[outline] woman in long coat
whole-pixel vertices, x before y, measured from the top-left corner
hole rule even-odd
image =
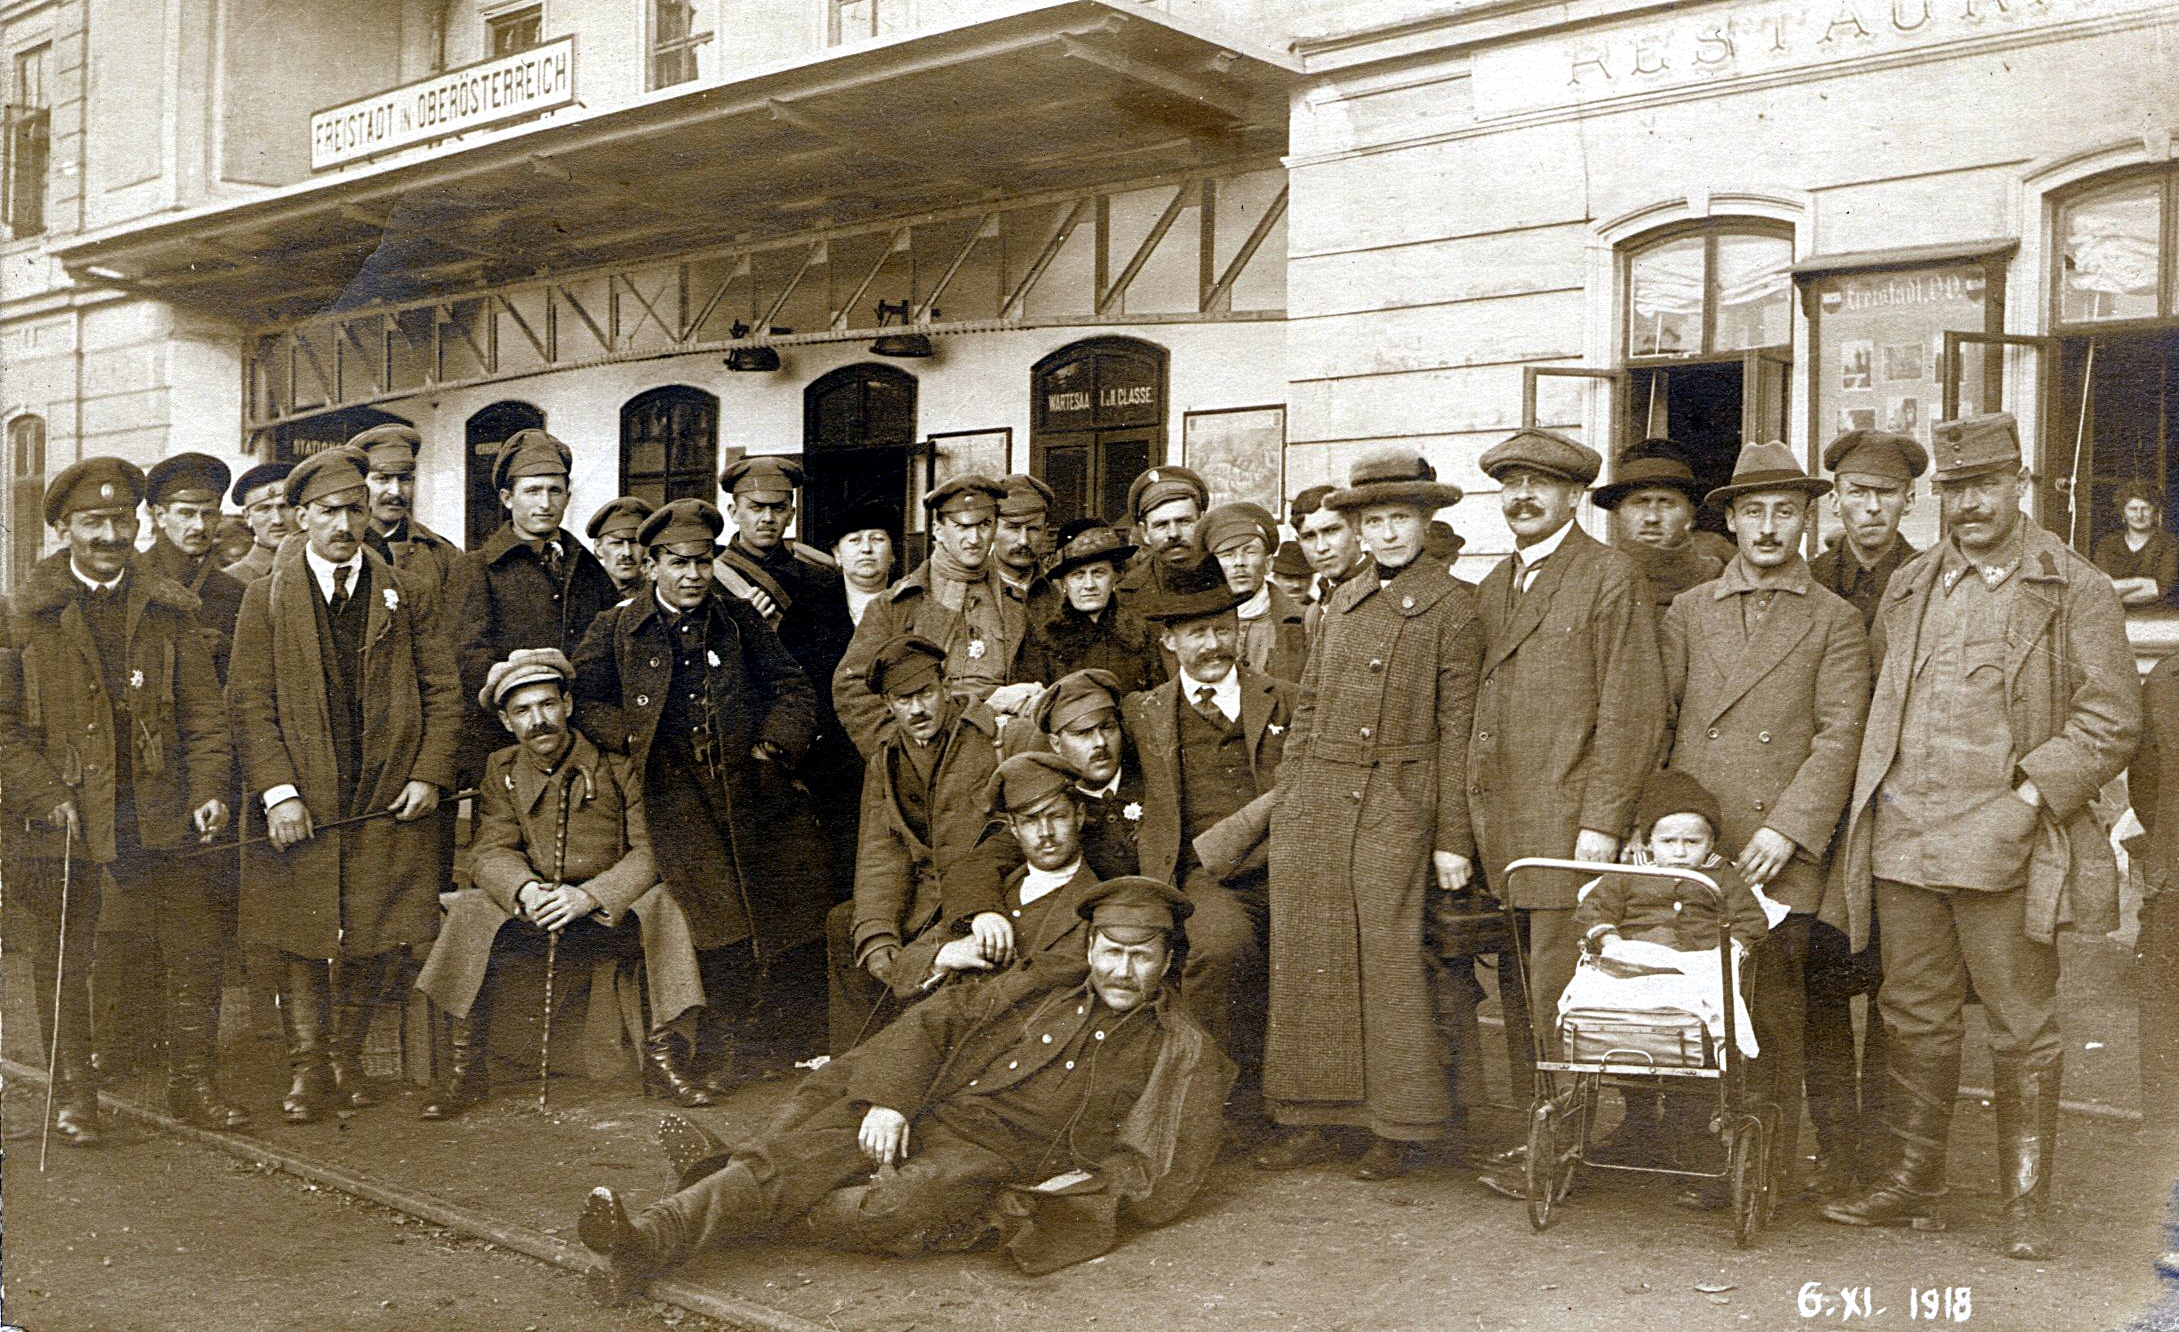
[[[1325,607],[1286,748],[1270,848],[1270,996],[1264,1094],[1278,1123],[1299,1129],[1256,1155],[1262,1168],[1298,1166],[1330,1154],[1323,1126],[1366,1127],[1375,1137],[1355,1173],[1370,1179],[1399,1176],[1420,1160],[1421,1144],[1445,1137],[1455,1114],[1447,1051],[1434,1021],[1433,966],[1423,947],[1428,894],[1461,886],[1474,853],[1462,777],[1483,643],[1475,593],[1444,564],[1420,554],[1429,515],[1462,497],[1420,457],[1394,454],[1357,463],[1349,487],[1326,500],[1359,525],[1378,567],[1342,585]]]

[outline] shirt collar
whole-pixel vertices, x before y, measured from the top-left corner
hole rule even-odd
[[[109,580],[101,582],[93,579],[82,572],[71,559],[68,567],[75,578],[85,589],[94,592],[111,592],[119,588],[126,574],[126,568]]]
[[[1761,583],[1743,555],[1736,554],[1716,580],[1718,597],[1741,593],[1779,591],[1790,592],[1798,595],[1807,593],[1813,584],[1804,559],[1796,555],[1786,575],[1775,581]]]
[[[2024,517],[2003,547],[1987,561],[1969,558],[1958,546],[1955,538],[1949,537],[1943,541],[1939,567],[1941,588],[1948,594],[1965,574],[1971,571],[1977,573],[1988,589],[1994,590],[2004,584],[2020,565],[2025,552]]]
[[[1178,674],[1185,701],[1192,705],[1199,697],[1201,689],[1208,688],[1212,691],[1211,702],[1230,720],[1237,719],[1240,711],[1240,694],[1238,682],[1238,666],[1228,671],[1223,680],[1215,683],[1196,680],[1184,670]]]
[[[1065,886],[1082,869],[1083,859],[1078,855],[1071,863],[1058,869],[1049,871],[1041,870],[1032,865],[1025,866],[1025,875],[1018,894],[1024,907]]]
[[[362,554],[360,544],[356,554],[346,561],[337,564],[322,557],[305,542],[303,548],[304,558],[325,597],[330,601],[335,587],[335,570],[342,568],[349,568],[348,590],[352,594],[357,590]]]
[[[1557,551],[1577,524],[1571,518],[1551,535],[1525,548],[1516,547],[1514,554],[1524,572],[1535,567]]]
[[[1270,605],[1271,585],[1267,580],[1251,597],[1236,608],[1238,617],[1243,620],[1250,620],[1260,618],[1266,613]]]
[[[1116,768],[1112,777],[1100,787],[1092,787],[1078,783],[1078,789],[1088,796],[1102,799],[1115,795],[1120,785],[1124,772],[1124,768]]]

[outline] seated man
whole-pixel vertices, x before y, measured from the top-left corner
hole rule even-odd
[[[563,973],[639,943],[647,970],[650,1019],[644,1051],[648,1067],[682,1105],[710,1105],[710,1095],[684,1071],[696,1014],[705,1002],[689,923],[677,901],[659,886],[638,783],[626,758],[604,754],[571,726],[573,668],[561,650],[519,649],[491,668],[478,700],[518,741],[490,756],[480,783],[469,887],[457,893],[416,985],[452,1018],[450,1071],[419,1113],[426,1120],[448,1119],[487,1098],[492,969],[514,954],[543,954],[549,933],[560,936],[555,961]]]
[[[869,687],[881,697],[894,725],[883,728],[863,780],[853,899],[832,909],[827,918],[830,1042],[833,1053],[842,1053],[885,1020],[878,1012],[891,1000],[912,1000],[931,971],[931,958],[952,935],[939,922],[968,919],[996,902],[995,879],[982,875],[983,890],[964,899],[951,878],[954,868],[981,840],[989,824],[984,792],[997,765],[998,722],[980,701],[948,691],[944,648],[918,635],[903,633],[882,644],[866,669]]]
[[[785,1230],[790,1240],[901,1255],[973,1245],[1002,1228],[1015,1261],[1035,1275],[1109,1251],[1122,1215],[1145,1226],[1171,1221],[1194,1196],[1219,1148],[1221,1103],[1234,1071],[1194,1020],[1166,997],[1165,984],[1186,899],[1168,886],[1133,877],[1104,882],[1076,908],[1089,924],[1085,976],[1080,966],[1018,968],[983,984],[956,986],[916,1006],[872,1041],[811,1074],[766,1131],[730,1151],[713,1142],[697,1150],[721,1165],[631,1218],[611,1188],[593,1189],[580,1216],[579,1238],[607,1261],[615,1298],[704,1249]]]

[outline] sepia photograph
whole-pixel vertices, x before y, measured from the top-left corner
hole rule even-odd
[[[2012,1332],[2179,1332],[2179,6],[2168,0],[1594,0],[0,0],[0,1332],[955,1332],[1548,1332],[1942,1326]]]

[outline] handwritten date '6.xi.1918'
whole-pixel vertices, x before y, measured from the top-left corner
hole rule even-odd
[[[1889,1302],[1879,1303],[1876,1288],[1869,1285],[1833,1285],[1812,1281],[1801,1284],[1796,1297],[1796,1309],[1802,1319],[1855,1323],[1897,1319],[1901,1311]],[[1973,1316],[1972,1288],[1967,1286],[1908,1287],[1904,1304],[1905,1321],[1966,1324]]]

